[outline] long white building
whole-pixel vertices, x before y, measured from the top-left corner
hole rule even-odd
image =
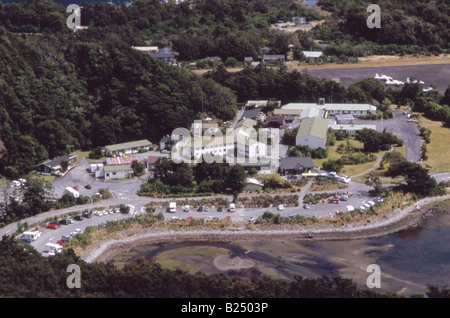
[[[325,103],[324,99],[320,99],[318,103],[290,103],[283,106],[282,105],[282,109],[291,109],[302,110],[303,115],[303,111],[308,112],[312,109],[325,111],[327,114],[334,115],[351,114],[356,116],[361,115],[375,114],[377,110],[377,107],[369,104],[362,104],[340,103]],[[309,115],[304,117],[310,117]],[[318,116],[315,115],[311,117]]]

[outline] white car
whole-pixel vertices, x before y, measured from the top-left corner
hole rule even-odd
[[[284,206],[282,205],[278,205],[278,210],[284,210]]]
[[[252,216],[249,218],[249,222],[252,222],[256,220],[256,217],[255,216]]]

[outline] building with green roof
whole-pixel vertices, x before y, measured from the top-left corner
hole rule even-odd
[[[310,118],[305,118],[300,124],[298,132],[296,136],[296,145],[308,146],[313,149],[320,148],[326,149],[327,134],[328,130],[328,120],[322,118],[316,117]]]

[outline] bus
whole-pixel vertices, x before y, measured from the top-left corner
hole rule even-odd
[[[65,189],[65,193],[69,193],[71,194],[76,198],[78,198],[80,194],[78,194],[80,193],[71,187],[66,187]]]

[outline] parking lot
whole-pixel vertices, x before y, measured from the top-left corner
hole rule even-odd
[[[140,214],[141,212],[141,207],[132,206],[133,207],[129,214],[126,214],[118,212],[102,213],[102,215],[97,215],[93,213],[96,211],[106,211],[103,209],[94,209],[90,212],[91,216],[90,218],[84,217],[81,220],[74,217],[72,223],[66,224],[60,224],[57,229],[50,229],[45,227],[39,230],[41,233],[40,237],[30,243],[37,251],[45,255],[49,248],[45,245],[48,243],[58,244],[57,242],[64,236],[70,237],[79,232],[83,232],[89,226],[98,226],[110,221],[117,221]]]
[[[393,118],[381,120],[369,120],[355,119],[355,125],[361,125],[365,124],[372,125],[376,125],[378,131],[382,132],[385,128],[387,132],[391,132],[395,134],[401,138],[404,142],[406,147],[406,156],[407,160],[411,162],[415,162],[419,161],[420,157],[420,149],[422,142],[419,132],[416,126],[413,122],[408,122],[408,118],[400,111],[394,111],[393,114]]]
[[[175,219],[186,219],[190,217],[195,219],[200,218],[205,219],[209,217],[217,217],[220,219],[230,216],[232,221],[239,221],[237,222],[247,221],[252,217],[256,217],[260,216],[267,211],[286,217],[297,215],[309,217],[319,217],[335,215],[337,211],[345,212],[349,210],[349,206],[357,209],[375,199],[368,196],[366,192],[356,191],[354,192],[349,192],[347,201],[340,200],[338,203],[311,204],[307,210],[302,206],[284,206],[281,211],[278,206],[274,206],[263,208],[241,208],[237,207],[235,212],[229,211],[228,207],[224,207],[223,212],[218,212],[216,207],[211,207],[208,212],[204,210],[201,212],[197,211],[197,206],[190,207],[189,211],[183,211],[183,206],[177,206],[176,211],[174,212],[168,212],[167,208],[158,209],[157,212],[163,213],[166,220]]]

